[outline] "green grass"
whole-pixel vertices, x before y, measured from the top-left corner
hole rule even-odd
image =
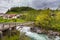
[[[21,36],[20,37],[20,32],[15,30],[12,30],[10,38],[7,33],[4,37],[3,35],[3,40],[32,40],[24,34]],[[12,33],[15,32],[17,34]]]
[[[25,20],[21,19],[16,19],[16,22],[18,22],[22,23],[27,22]]]
[[[6,36],[5,35],[4,40],[18,40],[19,38],[19,36],[17,35],[15,35],[10,37]]]
[[[7,22],[17,22],[22,23],[27,22],[25,20],[21,19],[0,19],[0,23],[4,22],[2,23]]]

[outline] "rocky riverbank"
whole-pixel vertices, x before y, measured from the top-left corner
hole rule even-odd
[[[58,36],[54,36],[49,33],[47,33],[47,31],[43,29],[37,27],[25,26],[18,26],[17,25],[16,30],[20,31],[20,35],[23,35],[24,34],[29,37],[33,39],[31,40],[35,39],[36,40],[51,40],[49,39],[54,40],[60,40],[60,37]],[[49,35],[48,36],[48,34],[49,34]]]
[[[35,32],[39,34],[47,34],[49,36],[60,36],[60,32],[55,31],[51,30],[47,30],[36,27],[32,27],[31,30],[33,32]]]

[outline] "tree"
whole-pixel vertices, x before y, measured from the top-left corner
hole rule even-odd
[[[43,13],[39,15],[36,17],[36,25],[41,26],[39,27],[46,28],[47,29],[49,25],[49,21],[51,20],[47,12],[47,14],[45,13]]]

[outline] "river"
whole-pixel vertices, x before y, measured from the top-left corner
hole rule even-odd
[[[26,35],[32,39],[33,40],[60,40],[60,37],[58,36],[57,35],[54,39],[53,35],[50,39],[47,35],[43,34],[40,34],[33,32],[30,31],[30,27],[27,27],[25,26],[21,28],[20,27],[19,25],[18,27],[16,27],[17,30],[21,32],[25,33],[25,35]]]

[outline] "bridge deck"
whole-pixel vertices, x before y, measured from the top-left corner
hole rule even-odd
[[[2,31],[10,28],[15,27],[22,25],[29,25],[34,23],[34,22],[22,23],[17,23],[13,22],[15,23],[0,23],[0,31]]]

